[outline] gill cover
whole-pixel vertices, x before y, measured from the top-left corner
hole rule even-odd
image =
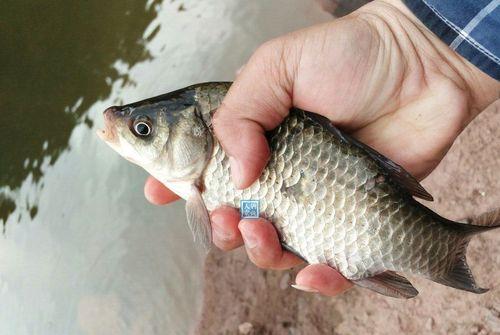
[[[165,145],[165,160],[171,173],[170,181],[179,181],[190,184],[190,193],[186,203],[186,213],[188,224],[193,236],[194,240],[205,252],[209,251],[212,241],[211,225],[208,211],[203,200],[200,187],[202,174],[211,156],[213,148],[213,139],[210,131],[204,122],[202,116],[194,105],[180,112],[170,128],[170,135],[168,140]]]
[[[165,153],[163,161],[170,175],[169,177],[170,181],[185,181],[189,180],[194,181],[200,177],[212,153],[213,145],[213,139],[209,129],[204,122],[201,115],[195,106],[192,106],[179,112],[170,125],[170,132],[169,137],[165,144]]]

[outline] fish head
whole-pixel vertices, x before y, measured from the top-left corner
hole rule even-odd
[[[142,167],[160,181],[165,182],[196,180],[200,177],[212,153],[213,136],[198,110],[198,106],[192,94],[181,94],[174,92],[176,94],[168,94],[127,105],[109,107],[104,112],[105,128],[97,132],[99,137],[126,159]]]

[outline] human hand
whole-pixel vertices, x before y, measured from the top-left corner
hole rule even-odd
[[[239,188],[247,187],[258,178],[269,157],[269,151],[264,132],[274,128],[284,119],[292,106],[324,115],[340,127],[401,165],[418,178],[423,178],[435,168],[464,127],[481,111],[498,96],[499,84],[462,59],[430,32],[397,0],[374,1],[344,18],[296,32],[268,42],[259,48],[239,74],[214,118],[214,128],[219,140],[231,159],[232,179]],[[282,249],[273,226],[265,220],[241,220],[237,210],[225,207],[211,212],[214,243],[223,250],[230,250],[244,243],[250,259],[260,267],[282,269],[298,264],[301,260]],[[333,296],[349,287],[350,283],[335,270],[325,265],[309,265],[299,272],[295,282],[301,287]],[[146,197],[153,203],[164,204],[177,198],[155,179],[148,179],[145,188]]]

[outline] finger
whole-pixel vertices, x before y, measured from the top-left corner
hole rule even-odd
[[[231,174],[236,187],[241,188],[248,187],[259,176],[269,157],[269,149],[264,132],[274,128],[281,123],[291,106],[291,70],[294,57],[289,57],[285,43],[280,40],[275,40],[265,44],[257,50],[239,74],[214,116],[213,125],[218,139],[231,159]]]
[[[323,10],[328,12],[333,15],[338,6],[338,2],[334,0],[316,0],[319,4]]]
[[[242,235],[248,255],[251,261],[259,267],[263,268],[280,269],[286,269],[302,263],[301,259],[289,252],[284,250],[283,249],[279,241],[278,236],[274,227],[271,223],[264,219],[242,219],[239,224],[238,227]]]
[[[244,243],[240,232],[238,228],[240,217],[238,210],[225,206],[217,209],[211,212],[212,233],[213,239],[213,243],[219,248],[225,251],[231,250],[240,246]]]
[[[328,296],[334,296],[352,287],[352,283],[344,277],[336,270],[325,264],[314,264],[306,267],[297,274],[294,287],[300,290],[303,290],[309,292],[318,292]]]
[[[180,198],[176,194],[171,191],[160,182],[151,176],[145,181],[144,192],[145,196],[147,200],[153,204],[158,205],[163,205],[177,200]]]

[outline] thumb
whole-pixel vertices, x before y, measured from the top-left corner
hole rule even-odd
[[[260,175],[268,160],[270,152],[264,132],[277,127],[287,115],[292,104],[291,96],[293,72],[295,58],[290,50],[287,50],[283,39],[277,39],[268,42],[261,46],[253,55],[239,74],[214,116],[213,124],[216,136],[230,159],[232,179],[237,188],[245,188],[251,185]]]

